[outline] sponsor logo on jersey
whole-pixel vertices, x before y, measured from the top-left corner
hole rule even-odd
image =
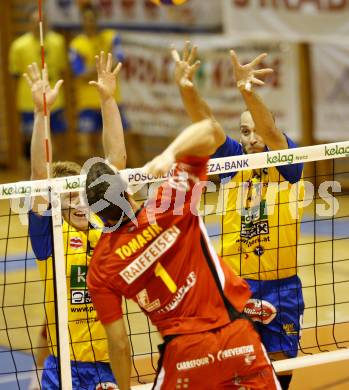
[[[87,289],[83,290],[71,290],[71,303],[74,304],[88,304],[92,303],[92,302],[91,298]]]
[[[71,304],[88,304],[92,303],[91,298],[88,291],[86,286],[87,266],[83,265],[71,265],[70,281],[70,285],[71,289],[70,292]]]
[[[176,390],[183,389],[188,389],[189,387],[189,382],[190,382],[189,378],[178,378],[176,384]]]
[[[262,200],[259,205],[243,210],[243,214],[241,217],[241,229],[240,236],[247,239],[250,239],[256,236],[259,236],[263,234],[269,234],[269,228],[267,212],[266,201]]]
[[[147,290],[145,289],[141,290],[136,296],[138,303],[145,311],[150,312],[151,312],[159,308],[160,306],[160,301],[161,300],[157,299],[151,302],[150,301]]]
[[[166,313],[170,311],[175,309],[180,303],[188,292],[195,284],[197,279],[196,276],[195,272],[190,272],[186,279],[186,281],[185,285],[184,285],[179,288],[171,302],[165,306],[165,307],[158,311],[158,313]]]
[[[114,383],[108,382],[104,382],[99,384],[98,384],[95,389],[96,390],[109,390],[118,389],[117,385]]]
[[[254,250],[254,254],[257,256],[262,256],[264,253],[264,248],[261,246],[257,246]]]
[[[208,354],[208,356],[203,357],[186,361],[179,362],[175,365],[178,371],[188,370],[199,367],[205,366],[211,364],[209,363],[214,363],[215,359],[213,355],[212,354]]]
[[[71,265],[71,280],[70,284],[72,288],[86,288],[86,284],[87,266],[83,265]]]
[[[169,250],[176,241],[181,231],[174,225],[161,233],[158,237],[146,250],[119,273],[119,274],[127,284],[131,284],[133,282],[139,277],[167,251]]]
[[[115,250],[115,253],[123,260],[124,260],[136,253],[140,250],[146,245],[150,242],[154,240],[163,230],[160,226],[156,224],[152,224],[145,228],[142,232],[138,234],[128,242]]]
[[[70,239],[70,247],[76,249],[81,248],[83,246],[83,242],[81,238],[79,237],[74,237]]]
[[[254,353],[254,347],[251,343],[251,345],[246,345],[234,348],[227,349],[218,351],[217,356],[218,361],[227,360],[225,359],[233,358],[237,356],[244,355],[250,356],[251,353]]]
[[[244,311],[253,321],[260,322],[264,324],[268,324],[275,318],[277,313],[277,309],[269,302],[264,300],[256,299],[249,299],[245,306]]]
[[[293,323],[285,323],[287,324],[283,324],[283,328],[284,332],[288,335],[297,335],[298,333],[298,332],[295,327],[295,324]]]

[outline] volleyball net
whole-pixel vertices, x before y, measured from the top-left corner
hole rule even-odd
[[[200,212],[217,252],[230,264],[237,265],[242,276],[255,279],[265,278],[269,271],[281,279],[297,273],[301,280],[305,306],[301,341],[298,347],[298,357],[274,363],[276,370],[281,371],[349,358],[349,299],[347,294],[349,283],[349,142],[343,142],[210,160],[208,167],[209,177],[201,198]],[[0,294],[1,300],[0,323],[0,383],[14,384],[11,388],[26,388],[33,375],[42,376],[34,358],[43,347],[38,344],[44,324],[48,325],[48,336],[58,357],[62,388],[71,389],[70,354],[76,355],[81,344],[89,345],[94,357],[101,343],[100,335],[93,330],[94,322],[91,318],[91,306],[85,281],[91,248],[83,251],[84,245],[82,237],[68,231],[63,222],[61,197],[84,191],[85,176],[77,176],[50,180],[21,182],[0,185]],[[149,383],[153,380],[158,358],[157,346],[162,339],[135,302],[124,301],[124,317],[128,331],[132,354],[132,375],[133,385]],[[28,214],[31,204],[30,199],[39,196],[50,197],[54,259],[52,272],[41,265],[40,273],[31,245],[28,223]],[[150,178],[140,169],[122,171],[138,201],[145,200],[165,178]],[[277,166],[304,164],[302,180],[291,184],[280,177],[277,182],[272,181],[271,171]],[[273,314],[261,302],[258,312],[252,313],[257,321],[267,322]],[[274,261],[268,269],[260,267],[267,252],[271,250]],[[260,259],[258,267],[253,270],[243,265],[255,255]],[[89,328],[88,336],[77,336],[74,332],[81,323]],[[292,323],[285,322],[283,332],[289,334],[300,332]],[[76,251],[80,253],[80,265],[70,264],[69,257]],[[225,179],[223,175],[238,171],[233,180]],[[52,321],[48,313],[50,304],[57,320]],[[268,186],[263,185],[262,177],[269,174]],[[48,294],[50,282],[53,287],[54,294]],[[239,226],[233,223],[238,214]]]

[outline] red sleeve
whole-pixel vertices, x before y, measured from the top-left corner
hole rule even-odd
[[[97,316],[98,320],[100,320],[102,324],[107,324],[122,318],[122,296],[117,293],[116,291],[112,290],[101,281],[101,284],[94,280],[89,271],[87,279],[88,289],[94,306],[97,312]]]
[[[173,175],[170,175],[167,181],[160,186],[155,197],[148,200],[147,206],[148,212],[148,217],[157,214],[172,210],[173,214],[181,214],[184,206],[185,209],[189,208],[191,202],[196,204],[198,200],[192,199],[193,189],[196,185],[199,186],[201,181],[206,181],[207,177],[207,162],[210,157],[183,157],[178,160]],[[200,198],[202,186],[195,191],[195,198]]]
[[[206,180],[207,178],[207,163],[209,159],[209,157],[202,157],[186,156],[188,157],[183,157],[178,160],[177,163],[177,170],[182,170],[188,173],[188,174],[198,178],[201,180]]]

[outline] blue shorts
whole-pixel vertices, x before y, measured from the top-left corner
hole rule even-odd
[[[263,281],[246,279],[252,292],[252,297],[248,302],[244,310],[247,315],[254,320],[257,329],[268,352],[282,352],[289,357],[294,357],[297,355],[304,309],[304,305],[301,282],[297,275],[292,277],[277,280]]]
[[[63,109],[59,109],[51,112],[50,121],[51,132],[54,134],[60,133],[64,133],[67,128],[67,124],[65,118]],[[21,127],[23,134],[29,136],[32,134],[34,122],[34,112],[21,112]]]
[[[114,377],[109,364],[102,362],[97,362],[93,363],[87,362],[71,361],[72,379],[72,390],[100,390],[105,389],[109,390],[118,388],[117,383]],[[42,376],[42,388],[46,390],[59,390],[59,375],[57,367],[57,359],[51,355],[45,360],[44,369]]]
[[[100,110],[86,109],[79,112],[78,124],[78,128],[79,132],[86,133],[94,133],[102,130],[103,123],[102,122],[102,116]],[[128,130],[130,127],[129,123],[125,114],[125,111],[122,105],[118,105],[119,110],[124,131]]]

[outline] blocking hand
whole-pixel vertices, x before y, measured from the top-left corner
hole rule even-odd
[[[59,90],[62,84],[63,84],[63,80],[58,80],[53,89],[50,86],[48,79],[47,67],[46,64],[41,75],[38,65],[34,62],[28,66],[28,73],[24,73],[23,76],[26,80],[31,90],[34,104],[37,111],[42,112],[44,111],[44,105],[43,94],[45,90],[46,96],[46,100],[47,110],[49,111],[55,102],[58,96]]]
[[[105,53],[101,50],[100,55],[95,55],[97,75],[98,81],[90,81],[89,84],[96,87],[102,99],[107,99],[111,97],[114,97],[117,84],[116,82],[118,74],[123,64],[118,63],[112,71],[113,58],[111,53],[108,53],[106,59]]]

